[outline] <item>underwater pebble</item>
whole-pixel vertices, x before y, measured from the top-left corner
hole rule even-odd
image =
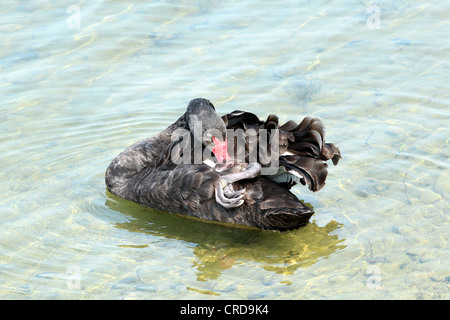
[[[441,175],[440,175],[436,181],[434,186],[436,191],[440,193],[441,195],[445,195],[450,193],[450,174],[444,173]]]
[[[316,291],[307,292],[298,298],[302,299],[306,299],[315,300],[323,299],[325,298],[321,292],[314,290]]]
[[[268,277],[267,278],[263,278],[261,284],[262,282],[262,285],[266,286],[270,286],[276,283],[272,278]]]
[[[45,272],[43,273],[39,273],[35,275],[36,277],[50,279],[63,279],[68,276],[63,273],[57,272]]]
[[[400,226],[396,229],[397,233],[401,234],[402,235],[409,235],[413,234],[414,230],[414,229],[408,226],[404,225],[402,226]]]
[[[423,273],[421,272],[416,271],[413,271],[409,272],[407,277],[405,279],[405,283],[409,286],[420,286],[423,282],[425,277]]]
[[[435,202],[441,199],[441,198],[439,195],[432,191],[428,189],[424,189],[420,196],[421,201],[427,204],[430,204]]]
[[[12,84],[19,85],[23,85],[30,84],[42,81],[43,80],[47,77],[47,73],[43,70],[30,70],[32,71],[26,70],[20,70],[18,71],[9,73],[6,78],[7,81]]]
[[[231,283],[233,284],[226,285],[223,287],[218,288],[218,291],[223,292],[232,292],[238,290],[238,284],[236,283]]]
[[[136,286],[135,289],[141,291],[153,292],[157,292],[158,291],[158,287],[153,285],[139,285],[141,286]]]
[[[384,190],[383,186],[379,185],[376,185],[375,188],[376,191],[380,193],[380,192],[384,191]]]
[[[367,259],[367,261],[370,265],[371,264],[386,263],[388,260],[384,257],[371,257]]]
[[[434,263],[436,259],[436,257],[432,255],[428,254],[426,254],[422,256],[418,259],[419,262],[423,264]],[[438,264],[441,262],[437,262]]]
[[[328,282],[333,283],[343,282],[346,281],[347,277],[342,275],[337,275],[333,276],[332,275],[329,279],[328,277]]]
[[[431,281],[438,282],[450,282],[450,276],[440,275],[431,275],[430,278]]]
[[[133,300],[142,299],[142,298],[138,292],[126,292],[126,294],[125,292],[123,296],[122,294],[122,298],[125,300]]]
[[[413,247],[415,248],[411,248],[406,251],[406,254],[411,257],[415,259],[417,259],[418,256],[422,256],[426,252],[426,248],[422,247]]]
[[[127,277],[120,280],[120,281],[116,283],[111,286],[111,289],[121,289],[128,288],[138,283],[136,278],[131,277]]]
[[[423,211],[422,216],[426,218],[432,218],[440,216],[441,212],[437,209],[433,207],[430,207]]]
[[[362,190],[356,190],[355,193],[358,196],[363,198],[367,198],[369,195],[366,191]]]
[[[158,279],[161,275],[165,275],[167,272],[160,266],[141,266],[137,269],[136,274],[136,276],[139,281],[143,283],[151,283],[155,281],[155,279]]]
[[[395,38],[393,39],[389,39],[392,41],[396,44],[399,45],[406,46],[410,46],[412,43],[412,41],[408,39],[399,38]]]
[[[314,276],[322,276],[322,275],[327,273],[328,271],[329,273],[329,269],[325,267],[322,267],[312,271],[311,274]]]
[[[259,299],[266,298],[269,294],[269,292],[267,291],[262,292],[249,294],[248,294],[247,298],[250,299]]]

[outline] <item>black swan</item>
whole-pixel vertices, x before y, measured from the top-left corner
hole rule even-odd
[[[235,111],[220,118],[210,100],[198,98],[190,101],[185,114],[159,134],[136,143],[130,146],[113,159],[106,171],[105,178],[107,189],[113,194],[144,206],[168,212],[210,220],[280,231],[295,229],[306,224],[314,212],[288,190],[297,183],[309,186],[310,191],[318,191],[324,186],[327,174],[327,160],[331,160],[336,165],[341,157],[339,149],[333,143],[325,143],[323,125],[319,119],[307,117],[299,124],[291,121],[279,126],[277,116],[271,115],[263,122],[254,114],[242,111]]]

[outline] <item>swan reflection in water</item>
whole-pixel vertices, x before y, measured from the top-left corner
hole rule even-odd
[[[312,222],[300,229],[281,233],[231,225],[218,222],[207,222],[199,219],[167,213],[144,207],[129,201],[122,199],[107,192],[106,205],[112,210],[117,211],[128,217],[128,221],[115,223],[115,227],[133,232],[137,232],[169,239],[178,239],[194,244],[193,251],[195,258],[192,265],[198,270],[197,281],[205,281],[219,278],[223,271],[231,268],[236,265],[244,264],[250,261],[258,262],[264,269],[278,274],[291,275],[299,268],[304,268],[312,265],[321,259],[327,258],[333,253],[346,247],[343,243],[346,239],[341,239],[331,233],[343,225],[332,220],[323,228]]]

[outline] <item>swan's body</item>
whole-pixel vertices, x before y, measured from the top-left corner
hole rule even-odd
[[[190,102],[187,113],[158,135],[133,144],[115,158],[107,169],[105,179],[108,190],[115,195],[142,205],[164,211],[218,221],[274,230],[287,230],[297,228],[306,224],[314,211],[303,204],[288,189],[297,182],[307,183],[312,191],[317,191],[324,185],[327,172],[324,161],[332,158],[335,164],[340,156],[339,151],[334,145],[323,143],[323,128],[317,126],[312,128],[304,124],[302,128],[289,121],[280,132],[280,149],[286,154],[279,157],[280,167],[277,173],[269,177],[260,175],[261,166],[257,163],[246,163],[230,165],[224,164],[211,165],[211,159],[202,163],[181,163],[173,160],[174,150],[183,144],[183,140],[173,138],[177,130],[183,129],[192,132],[193,124],[192,119],[202,120],[205,125],[224,133],[223,124],[230,130],[247,126],[272,129],[279,126],[272,116],[271,122],[262,122],[253,114],[237,111],[224,116],[219,120],[211,103],[204,99],[196,99]],[[294,137],[301,129],[304,134],[300,137]],[[202,140],[204,151],[207,144]],[[315,129],[322,131],[310,134]],[[289,149],[288,144],[297,148]],[[319,143],[313,139],[320,139]],[[299,139],[303,139],[303,145]]]

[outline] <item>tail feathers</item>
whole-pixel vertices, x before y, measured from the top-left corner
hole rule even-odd
[[[322,150],[322,155],[323,155],[325,159],[323,160],[331,159],[334,165],[337,165],[340,159],[342,158],[340,152],[339,148],[337,147],[332,143],[325,143],[325,144]]]
[[[341,158],[340,149],[332,143],[325,143],[325,129],[320,119],[311,117],[305,117],[299,124],[291,120],[279,126],[279,118],[275,115],[269,115],[265,122],[261,121],[257,116],[249,112],[239,111],[235,111],[222,117],[230,130],[238,128],[245,129],[279,129],[278,141],[280,158],[280,166],[284,168],[280,172],[283,176],[274,176],[282,182],[300,182],[308,185],[310,190],[317,191],[323,187],[328,173],[326,161],[331,160],[336,166]],[[289,173],[293,174],[295,179],[289,180]],[[259,145],[258,148],[266,148],[270,150],[270,146],[263,146]]]
[[[224,115],[222,118],[227,128],[231,129],[235,129],[240,128],[246,130],[252,127],[260,127],[262,123],[258,117],[255,114],[248,112],[237,110],[229,114]]]
[[[335,166],[341,157],[339,149],[333,143],[325,143],[325,132],[323,124],[319,119],[310,117],[305,117],[301,123],[297,125],[294,121],[290,121],[280,127],[280,130],[287,130],[292,133],[294,137],[294,141],[289,144],[287,150],[292,155],[280,157],[280,165],[283,165],[289,171],[293,170],[303,176],[302,183],[306,183],[311,191],[319,191],[325,184],[326,178],[328,174],[327,165],[326,161],[331,160]]]
[[[291,175],[298,175],[302,177],[298,180],[304,185],[308,185],[309,189],[314,192],[318,191],[323,188],[325,184],[326,178],[328,174],[327,163],[322,160],[317,159],[303,156],[293,155],[295,156],[285,156],[280,159],[280,166],[283,166],[287,172]]]
[[[301,123],[297,125],[294,121],[290,121],[284,125],[280,126],[280,130],[286,130],[293,133],[294,137],[294,142],[289,144],[288,151],[295,154],[314,157],[326,161],[333,158],[333,164],[337,164],[341,157],[339,149],[333,143],[325,143],[325,131],[322,123],[318,118],[305,117]]]
[[[260,205],[261,214],[258,223],[264,229],[288,230],[295,229],[306,224],[314,213],[314,210],[298,200],[296,196],[282,187],[282,186],[267,179],[262,179],[261,183],[263,199]]]
[[[267,211],[263,211],[264,223],[261,223],[263,229],[283,231],[291,230],[296,229],[303,226],[307,224],[309,220],[315,211],[305,206],[302,208],[295,209],[291,208],[279,208]]]

